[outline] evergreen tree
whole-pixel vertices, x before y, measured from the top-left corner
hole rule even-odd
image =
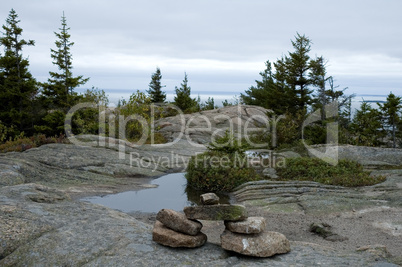
[[[381,144],[381,141],[384,136],[384,132],[382,130],[381,115],[380,111],[371,107],[367,102],[363,102],[359,110],[357,110],[355,115],[350,126],[353,135],[355,140],[353,145],[373,146],[377,146]]]
[[[82,75],[74,77],[72,71],[73,70],[71,48],[75,43],[70,41],[71,35],[67,32],[71,29],[67,25],[66,18],[63,11],[63,15],[61,19],[61,28],[59,28],[60,32],[54,32],[57,38],[55,42],[56,49],[51,49],[51,57],[54,61],[52,63],[58,67],[59,72],[49,72],[50,77],[47,82],[42,84],[42,103],[49,112],[43,117],[41,125],[35,125],[36,131],[43,133],[49,136],[59,135],[64,132],[64,122],[66,112],[82,98],[73,90],[77,87],[86,83],[90,78],[83,78]],[[77,118],[76,115],[73,120]]]
[[[257,105],[273,110],[276,114],[283,114],[287,112],[294,115],[301,110],[306,110],[312,103],[312,92],[315,87],[319,87],[323,88],[323,77],[325,77],[325,64],[321,64],[324,58],[311,59],[309,55],[311,48],[311,40],[305,36],[297,33],[292,44],[294,51],[285,56],[273,63],[275,71],[272,70],[271,64],[267,60],[265,71],[260,73],[262,77],[262,81],[256,81],[256,86],[253,86],[243,94],[240,95],[244,104]]]
[[[295,50],[294,52],[289,52],[289,56],[285,58],[286,74],[286,79],[287,83],[291,90],[295,102],[293,103],[295,108],[298,110],[307,108],[307,105],[311,104],[311,93],[314,91],[309,88],[317,80],[311,72],[309,72],[311,68],[313,63],[310,58],[309,53],[311,50],[311,40],[304,35],[297,34],[295,41],[292,41],[292,45]]]
[[[313,84],[315,84],[317,88],[315,96],[312,99],[312,105],[313,109],[321,109],[321,116],[322,120],[326,120],[325,113],[325,106],[335,101],[337,101],[340,115],[344,115],[349,114],[344,118],[349,120],[350,111],[346,110],[344,113],[344,108],[348,109],[349,104],[351,99],[355,95],[345,95],[344,92],[347,88],[340,90],[335,90],[340,86],[335,86],[333,77],[331,76],[328,77],[326,73],[326,65],[325,61],[323,57],[318,57],[317,59],[310,62],[311,69],[310,76]]]
[[[268,60],[265,64],[267,68],[262,72],[260,72],[261,80],[262,81],[256,80],[256,86],[252,86],[241,95],[242,102],[248,105],[254,105],[263,107],[269,109],[273,110],[275,113],[280,114],[284,113],[286,111],[286,107],[283,103],[285,91],[281,88],[280,83],[277,82],[272,71],[272,65]]]
[[[386,102],[382,104],[378,103],[380,109],[382,113],[383,119],[385,120],[385,124],[390,127],[391,127],[391,132],[393,143],[393,148],[397,147],[396,146],[396,135],[397,125],[399,124],[400,118],[400,114],[402,107],[402,98],[396,96],[391,92],[388,96]]]
[[[55,42],[56,46],[56,49],[51,49],[51,57],[53,60],[53,64],[57,66],[60,72],[49,72],[50,76],[47,83],[43,84],[43,95],[47,98],[50,109],[61,109],[66,111],[78,101],[78,94],[73,90],[77,87],[86,83],[90,78],[83,78],[82,75],[74,77],[72,71],[73,70],[71,48],[75,43],[70,41],[71,36],[68,31],[71,29],[67,25],[66,18],[63,11],[63,15],[61,21],[61,28],[59,28],[60,32],[54,32],[57,38]]]
[[[188,86],[188,80],[187,75],[185,72],[185,76],[180,88],[175,88],[176,95],[174,98],[174,104],[178,107],[184,112],[190,111],[192,108],[196,106],[196,99],[191,98],[191,87]]]
[[[162,77],[161,72],[159,66],[156,70],[156,72],[152,74],[151,79],[151,81],[149,85],[149,90],[147,90],[147,92],[149,95],[153,103],[161,103],[165,101],[166,99],[166,93],[163,92],[162,89],[161,81]]]
[[[4,49],[4,56],[0,57],[0,121],[7,127],[16,126],[20,132],[25,131],[29,133],[33,130],[33,103],[37,93],[37,82],[32,76],[28,69],[29,63],[27,59],[23,58],[22,51],[25,46],[33,46],[35,41],[29,40],[21,39],[22,29],[17,25],[20,21],[15,10],[11,9],[5,25],[2,26],[3,30],[3,37],[0,37],[0,44]]]
[[[212,110],[217,108],[217,106],[215,106],[214,102],[214,98],[208,97],[208,100],[204,102],[201,106],[201,110]]]

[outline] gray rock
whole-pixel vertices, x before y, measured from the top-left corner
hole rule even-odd
[[[182,233],[176,232],[168,228],[158,221],[156,221],[153,230],[152,236],[152,240],[162,245],[172,247],[176,247],[195,248],[204,245],[207,240],[207,236],[201,232],[194,236],[192,235],[187,235]]]
[[[331,249],[312,243],[295,241],[291,242],[292,252],[265,259],[256,259],[237,256],[227,252],[218,245],[208,242],[195,251],[191,249],[173,249],[159,245],[152,241],[152,225],[137,220],[127,214],[100,206],[84,202],[66,200],[49,203],[32,201],[28,196],[35,194],[47,194],[48,191],[38,190],[35,184],[26,184],[0,188],[0,266],[84,266],[88,267],[105,266],[173,266],[191,265],[198,266],[202,265],[217,266],[272,266],[276,267],[289,266],[316,266],[318,261],[324,266],[381,266],[399,266],[386,263],[386,260],[373,255],[367,251],[350,251]]]
[[[335,242],[338,241],[344,241],[348,239],[347,237],[343,237],[333,232],[330,225],[325,223],[312,223],[310,226],[309,230],[314,233],[317,234],[322,237],[329,241]]]
[[[238,233],[249,234],[257,234],[263,232],[266,226],[266,221],[264,217],[248,217],[246,220],[233,222],[234,221],[225,221],[225,223],[226,229],[232,232]]]
[[[158,212],[158,213],[156,217],[156,220],[160,221],[163,225],[177,232],[180,232],[189,235],[197,235],[200,231],[202,227],[202,225],[200,222],[187,219],[185,215],[176,211],[169,209],[163,209]]]
[[[60,188],[72,188],[76,186],[83,187],[83,185],[102,188],[106,185],[112,187],[125,186],[129,183],[136,183],[137,177],[153,177],[162,175],[173,170],[178,171],[184,169],[190,157],[205,150],[205,146],[194,146],[185,140],[179,140],[177,143],[160,147],[148,145],[132,147],[125,143],[120,144],[121,140],[90,135],[79,136],[84,145],[80,146],[69,144],[49,144],[20,153],[8,153],[0,154],[0,186],[5,186],[26,183],[38,183],[48,186],[54,186]]]
[[[207,193],[200,195],[200,200],[203,205],[212,205],[219,204],[219,200],[220,200],[218,196],[214,193]]]
[[[277,174],[276,170],[273,168],[265,168],[263,171],[263,175],[267,177],[268,178],[273,179],[277,179],[280,177]]]
[[[360,146],[344,145],[335,146],[333,145],[316,145],[309,148],[322,153],[337,154],[339,159],[348,159],[359,162],[363,165],[386,165],[400,165],[402,161],[402,149],[371,147]],[[311,154],[311,150],[308,150],[310,154]]]
[[[221,220],[236,221],[243,220],[247,218],[247,212],[245,207],[241,205],[236,205],[223,204],[219,205],[194,206],[185,207],[184,212],[188,219],[211,220]]]
[[[243,234],[233,233],[227,230],[225,230],[221,237],[221,244],[222,248],[239,253],[245,255],[259,257],[268,257],[272,256],[276,254],[281,254],[290,252],[290,244],[286,237],[283,234],[275,232],[265,232],[258,234],[249,235]]]
[[[255,128],[261,128],[266,127],[268,120],[267,112],[271,111],[264,108],[255,106],[240,105],[238,106],[232,106],[190,114],[179,115],[160,119],[155,124],[159,131],[167,140],[171,141],[181,136],[181,139],[185,139],[197,144],[208,144],[211,140],[211,136],[216,134],[223,133],[230,128],[235,129],[235,136],[240,133],[244,133],[246,124],[248,129]]]

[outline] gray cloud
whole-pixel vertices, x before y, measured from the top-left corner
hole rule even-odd
[[[156,0],[146,1],[100,0],[96,1],[24,0],[3,0],[0,12],[0,23],[4,23],[10,9],[14,8],[19,15],[24,32],[24,38],[36,39],[36,46],[23,53],[30,58],[32,72],[43,78],[52,67],[49,48],[54,47],[54,31],[59,31],[61,14],[65,11],[72,39],[76,43],[73,50],[75,73],[92,77],[89,84],[102,88],[146,88],[151,74],[156,66],[160,66],[169,86],[180,85],[184,70],[189,73],[190,82],[194,83],[193,90],[243,90],[253,84],[267,59],[273,61],[292,49],[290,41],[297,32],[308,35],[313,41],[312,55],[322,55],[329,60],[330,69],[343,86],[349,86],[352,90],[363,90],[364,76],[373,76],[379,81],[394,81],[385,85],[395,88],[402,88],[402,50],[399,46],[402,42],[402,17],[399,13],[402,8],[402,2],[398,0],[379,1],[369,0],[357,0],[325,1],[319,0],[293,1],[238,0],[170,1]]]

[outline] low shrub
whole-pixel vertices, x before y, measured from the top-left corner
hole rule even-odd
[[[0,152],[20,152],[46,144],[55,143],[68,143],[68,140],[63,136],[65,135],[61,135],[57,137],[47,137],[44,135],[34,135],[36,136],[28,137],[20,136],[20,137],[13,140],[6,141],[5,143],[1,144],[0,145]]]
[[[227,132],[223,137],[218,138],[208,146],[208,150],[202,154],[192,157],[189,162],[187,169],[186,177],[188,185],[198,190],[217,192],[227,192],[231,191],[236,187],[246,182],[262,179],[248,163],[248,158],[244,152],[244,147],[240,145],[238,141]]]
[[[291,158],[287,159],[285,167],[277,168],[277,173],[281,180],[288,180],[311,181],[318,182],[323,184],[344,186],[346,187],[367,186],[379,183],[385,180],[385,176],[371,176],[369,171],[364,171],[362,165],[356,162],[349,160],[340,160],[336,166],[333,166],[317,158],[312,158],[303,157],[299,158]]]
[[[253,167],[241,166],[247,163],[247,158],[245,155],[237,154],[230,154],[214,151],[208,151],[206,152],[192,157],[187,168],[186,178],[188,182],[188,185],[198,190],[217,192],[227,192],[231,191],[236,187],[248,181],[253,181],[261,179]]]

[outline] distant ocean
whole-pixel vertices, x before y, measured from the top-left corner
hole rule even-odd
[[[226,100],[229,102],[235,102],[236,98],[239,98],[241,93],[245,92],[229,92],[219,91],[221,92],[213,91],[200,91],[198,92],[192,92],[192,97],[196,98],[199,96],[202,102],[207,101],[209,97],[214,98],[215,105],[221,107],[224,100]],[[378,107],[377,103],[383,103],[386,101],[387,95],[377,95],[361,94],[357,94],[352,100],[352,109],[353,113],[356,109],[358,109],[363,101],[367,102],[374,108]],[[138,90],[122,89],[103,89],[108,96],[111,105],[117,105],[119,99],[124,99],[128,100],[133,93]],[[175,92],[171,91],[167,91],[167,101],[174,101]],[[80,88],[76,91],[82,93],[86,91],[86,89]],[[141,90],[139,91],[145,92],[145,90]]]

